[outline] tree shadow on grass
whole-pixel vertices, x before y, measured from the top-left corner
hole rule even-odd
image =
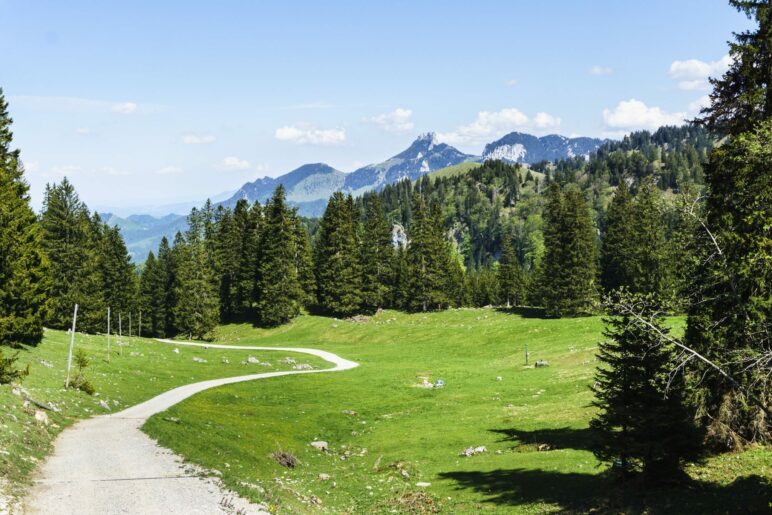
[[[561,428],[539,429],[530,431],[513,428],[497,429],[490,429],[491,432],[500,434],[506,437],[501,441],[511,441],[525,448],[535,447],[535,450],[567,449],[586,450],[591,450],[593,440],[595,436],[589,428],[578,429],[565,427]]]
[[[495,310],[502,313],[518,315],[524,318],[531,318],[544,319],[555,318],[547,316],[543,308],[522,306],[506,308],[502,306],[500,307],[496,307]]]
[[[563,513],[585,513],[591,510],[595,513],[768,513],[772,490],[769,480],[757,475],[743,477],[726,486],[710,482],[692,481],[681,484],[655,487],[647,486],[638,481],[617,482],[605,473],[596,475],[524,469],[477,471],[462,471],[441,473],[439,477],[456,482],[456,490],[470,490],[488,496],[484,502],[512,506],[542,503],[559,506]]]

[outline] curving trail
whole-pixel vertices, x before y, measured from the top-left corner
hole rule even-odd
[[[81,421],[64,431],[56,441],[54,453],[39,470],[35,484],[25,503],[25,513],[46,514],[168,514],[258,513],[266,513],[262,506],[249,503],[224,490],[216,479],[202,477],[184,469],[181,458],[162,448],[139,429],[149,417],[163,411],[189,397],[206,389],[234,383],[287,375],[340,371],[355,368],[358,364],[326,351],[302,348],[246,346],[233,346],[157,340],[166,344],[240,350],[282,351],[311,354],[333,363],[334,367],[329,369],[270,372],[197,382],[176,388],[122,411]],[[229,499],[228,506],[223,506],[223,499]]]

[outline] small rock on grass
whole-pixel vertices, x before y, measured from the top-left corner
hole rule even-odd
[[[44,411],[38,410],[35,413],[34,417],[37,422],[42,425],[46,426],[49,424],[49,420],[47,415]]]
[[[318,475],[318,479],[321,481],[327,481],[330,479],[330,475],[325,473],[321,473]]]
[[[328,450],[328,443],[325,441],[312,441],[310,445],[316,449],[325,452]]]

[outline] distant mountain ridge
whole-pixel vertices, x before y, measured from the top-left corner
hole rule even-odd
[[[359,195],[402,180],[415,180],[426,174],[465,163],[478,163],[488,159],[499,159],[512,162],[531,164],[547,159],[551,160],[591,154],[606,140],[594,138],[569,138],[557,135],[538,137],[528,134],[513,132],[485,146],[482,156],[466,154],[447,144],[439,141],[435,133],[421,134],[403,151],[380,163],[369,164],[349,173],[342,172],[324,163],[308,163],[278,177],[263,177],[244,184],[229,197],[214,204],[232,207],[242,198],[252,203],[258,201],[265,204],[279,184],[284,186],[289,204],[297,207],[299,214],[309,217],[318,217],[323,213],[328,199],[335,191]],[[143,259],[149,250],[155,250],[164,235],[171,240],[177,231],[186,229],[186,216],[170,215],[163,217],[140,215],[120,217],[108,213],[103,215],[108,223],[120,226],[129,250],[136,262]]]
[[[558,135],[550,135],[539,137],[524,133],[512,132],[496,141],[486,145],[482,155],[482,160],[498,159],[510,162],[532,164],[545,160],[552,161],[563,158],[569,158],[577,156],[587,156],[597,150],[606,140],[595,138],[583,137],[569,138]]]

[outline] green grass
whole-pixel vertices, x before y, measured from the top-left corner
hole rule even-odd
[[[270,504],[281,514],[325,510],[338,513],[391,512],[437,508],[446,513],[584,511],[596,505],[612,512],[702,512],[734,512],[739,505],[748,510],[767,508],[772,450],[758,447],[741,454],[720,456],[688,470],[694,479],[692,486],[648,492],[636,487],[621,487],[611,484],[588,448],[591,393],[597,341],[601,338],[602,322],[598,317],[551,321],[489,310],[468,310],[426,314],[387,312],[360,324],[306,315],[279,329],[261,330],[245,325],[221,326],[217,336],[221,343],[307,346],[329,350],[361,364],[354,370],[325,374],[268,379],[255,384],[236,384],[201,393],[148,421],[143,430],[195,463],[222,471],[225,483],[245,497]],[[268,456],[279,449],[293,453],[301,462],[295,470],[281,467]],[[416,387],[420,376],[446,380],[446,388],[429,390]],[[524,366],[524,344],[530,351],[529,361],[547,360],[551,366],[537,369]],[[472,457],[458,456],[465,447],[485,445],[488,452]],[[308,445],[315,440],[327,440],[331,451],[323,454]],[[683,320],[671,320],[677,333],[682,329]],[[343,414],[344,410],[356,410],[357,416]],[[319,480],[319,474],[329,474],[330,480]],[[170,414],[181,422],[169,422]]]
[[[23,367],[30,364],[30,375],[24,379],[22,385],[34,399],[55,406],[60,412],[46,412],[51,422],[48,426],[37,423],[33,417],[37,408],[33,405],[25,406],[23,397],[13,394],[13,386],[0,385],[0,493],[20,495],[28,484],[35,467],[51,451],[54,438],[66,427],[80,419],[109,412],[99,404],[103,399],[113,412],[143,401],[177,386],[208,379],[290,368],[276,361],[289,353],[193,348],[179,345],[179,353],[174,352],[175,346],[141,338],[124,338],[124,346],[120,349],[113,338],[111,363],[106,361],[106,337],[76,333],[75,346],[85,350],[91,362],[85,374],[98,391],[93,397],[76,390],[63,388],[70,337],[63,331],[46,330],[44,339],[38,346],[19,352],[19,364]],[[291,355],[301,362],[306,362],[318,367],[329,366],[322,360],[309,355]],[[255,364],[240,365],[249,355],[273,364],[270,368]],[[204,364],[193,361],[193,356],[208,360]],[[4,348],[4,353],[15,352]]]
[[[476,168],[480,167],[481,163],[471,162],[465,162],[445,167],[430,173],[429,176],[433,178],[448,177],[459,175],[463,175]]]

